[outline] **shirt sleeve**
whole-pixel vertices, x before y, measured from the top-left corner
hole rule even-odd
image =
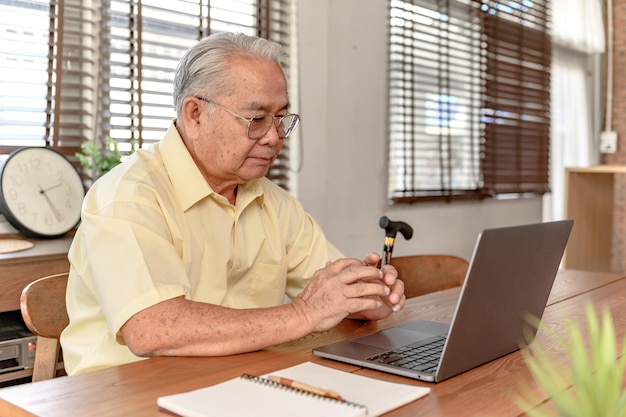
[[[89,254],[88,271],[79,271],[80,275],[92,282],[95,288],[105,317],[112,332],[117,333],[121,327],[131,316],[144,309],[165,300],[186,295],[190,289],[187,274],[175,247],[170,240],[162,217],[153,208],[141,207],[135,204],[124,203],[108,206],[103,212],[97,213],[85,212],[81,231],[85,254]]]

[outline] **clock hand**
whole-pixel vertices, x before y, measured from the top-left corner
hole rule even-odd
[[[48,191],[61,186],[62,184],[60,183],[58,184],[53,186],[46,189],[43,189],[40,187],[39,186],[41,193],[44,193]]]
[[[40,190],[40,194],[42,194],[46,200],[56,218],[59,223],[62,219],[62,215],[59,211],[54,205],[46,193],[41,187],[42,186],[38,186]]]

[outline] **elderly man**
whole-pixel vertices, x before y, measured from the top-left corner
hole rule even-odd
[[[195,356],[237,354],[292,341],[311,333],[328,330],[348,316],[371,320],[383,319],[404,306],[403,285],[392,266],[377,268],[378,254],[369,254],[363,261],[344,258],[295,199],[264,176],[300,120],[298,115],[290,114],[286,78],[279,63],[284,53],[276,43],[246,35],[225,33],[208,37],[189,50],[179,63],[174,84],[176,118],[160,143],[138,151],[91,187],[83,205],[82,221],[69,253],[71,268],[66,301],[71,323],[61,336],[66,368],[70,375],[159,355]],[[285,294],[292,300],[283,304]]]

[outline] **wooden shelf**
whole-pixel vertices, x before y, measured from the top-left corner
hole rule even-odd
[[[615,175],[626,174],[626,165],[600,165],[586,168],[566,168],[566,184],[565,217],[574,219],[574,225],[565,254],[564,267],[568,269],[577,269],[602,272],[612,272],[613,240],[614,184]]]
[[[2,373],[0,375],[0,384],[2,384],[10,381],[14,381],[19,379],[28,378],[32,377],[33,372],[33,368],[29,368],[21,370]]]

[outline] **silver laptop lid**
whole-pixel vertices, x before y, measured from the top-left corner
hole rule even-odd
[[[436,376],[437,382],[517,350],[526,343],[527,330],[533,338],[536,330],[528,325],[528,314],[541,319],[573,224],[572,220],[560,221],[484,230],[478,238],[459,300],[451,324],[450,332]]]

